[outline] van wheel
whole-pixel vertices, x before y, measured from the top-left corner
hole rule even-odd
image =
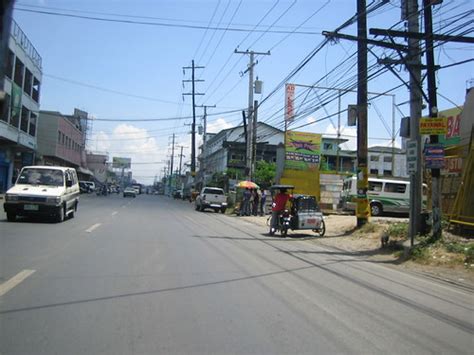
[[[372,203],[370,207],[371,207],[371,215],[374,216],[380,216],[382,213],[383,212],[382,205],[378,203]]]
[[[10,222],[15,222],[16,220],[16,216],[15,214],[11,212],[7,212],[7,221]]]
[[[56,218],[56,221],[59,223],[63,222],[65,218],[65,210],[64,206],[61,206],[58,211]]]

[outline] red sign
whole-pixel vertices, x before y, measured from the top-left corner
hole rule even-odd
[[[285,101],[285,120],[288,122],[292,121],[294,117],[294,103],[295,85],[293,84],[286,84]]]

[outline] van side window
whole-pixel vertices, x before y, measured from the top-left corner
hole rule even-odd
[[[378,192],[382,191],[383,182],[370,181],[369,182],[369,191],[373,191]]]
[[[407,184],[395,183],[386,183],[385,186],[384,190],[385,192],[398,193],[405,193]]]

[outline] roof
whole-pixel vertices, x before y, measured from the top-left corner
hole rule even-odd
[[[75,169],[70,167],[56,166],[50,166],[38,165],[34,165],[32,166],[25,166],[22,168],[27,168],[44,169],[51,169],[65,171],[69,169]]]

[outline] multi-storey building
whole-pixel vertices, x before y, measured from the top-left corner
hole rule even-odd
[[[40,111],[38,129],[38,135],[37,158],[40,163],[47,165],[52,165],[67,166],[76,168],[80,179],[85,179],[92,174],[86,167],[85,139],[87,127],[87,113],[76,109],[73,115],[66,115],[53,111]]]
[[[0,194],[10,187],[21,167],[25,165],[33,164],[35,160],[35,152],[37,148],[37,135],[38,115],[40,104],[40,89],[42,77],[42,58],[16,22],[12,21],[11,30],[5,64],[5,76],[3,77],[4,97],[0,113]]]

